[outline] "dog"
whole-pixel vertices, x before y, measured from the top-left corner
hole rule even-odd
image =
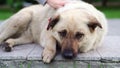
[[[71,58],[70,59],[76,56],[77,56],[78,52],[87,52],[99,46],[104,38],[107,32],[107,23],[106,18],[104,14],[98,10],[93,6],[92,5],[82,1],[70,1],[70,2],[64,5],[65,6],[58,9],[55,9],[51,7],[47,4],[44,6],[40,5],[35,5],[21,9],[21,10],[9,18],[0,25],[0,42],[3,47],[4,45],[4,50],[8,52],[12,50],[13,46],[20,44],[32,43],[33,42],[40,45],[44,48],[42,54],[42,58],[43,62],[48,63],[52,62],[51,61],[54,57],[57,51],[58,50],[56,48],[58,43],[60,48],[61,46],[61,52],[63,57],[67,58]]]

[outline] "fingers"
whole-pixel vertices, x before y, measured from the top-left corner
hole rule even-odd
[[[47,3],[52,7],[56,9],[59,8],[63,7],[67,2],[68,1],[58,0],[47,0]]]

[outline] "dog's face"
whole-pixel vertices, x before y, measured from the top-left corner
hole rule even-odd
[[[51,20],[48,26],[48,30],[51,30],[54,38],[58,41],[61,47],[61,51],[63,56],[66,58],[71,58],[77,55],[78,52],[80,48],[84,46],[84,44],[88,44],[86,43],[89,39],[90,41],[92,36],[93,36],[95,29],[97,26],[101,28],[102,28],[100,24],[98,22],[94,17],[90,16],[86,13],[80,10],[75,9],[77,10],[65,11],[65,12],[54,16]]]

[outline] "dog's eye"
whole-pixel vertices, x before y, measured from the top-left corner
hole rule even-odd
[[[75,39],[79,39],[78,40],[84,36],[84,34],[82,33],[77,32],[75,36]]]
[[[58,32],[61,37],[65,37],[67,33],[67,31],[65,30],[61,30],[63,31]]]

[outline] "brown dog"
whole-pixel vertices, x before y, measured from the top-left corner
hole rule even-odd
[[[77,55],[78,52],[86,52],[99,46],[107,31],[107,25],[105,16],[91,5],[87,3],[80,1],[74,1],[67,3],[65,6],[59,9],[55,9],[49,6],[50,5],[45,5],[44,7],[40,5],[36,5],[29,7],[25,8],[21,10],[10,18],[0,25],[0,43],[4,42],[6,42],[2,45],[5,46],[5,51],[11,51],[11,49],[14,45],[21,44],[29,43],[34,42],[41,45],[44,49],[42,55],[43,58],[42,58],[44,62],[48,63],[52,60],[56,53],[56,44],[57,42],[60,44],[61,50],[63,57],[67,58],[71,58]],[[48,20],[49,18],[49,22],[48,24]]]

